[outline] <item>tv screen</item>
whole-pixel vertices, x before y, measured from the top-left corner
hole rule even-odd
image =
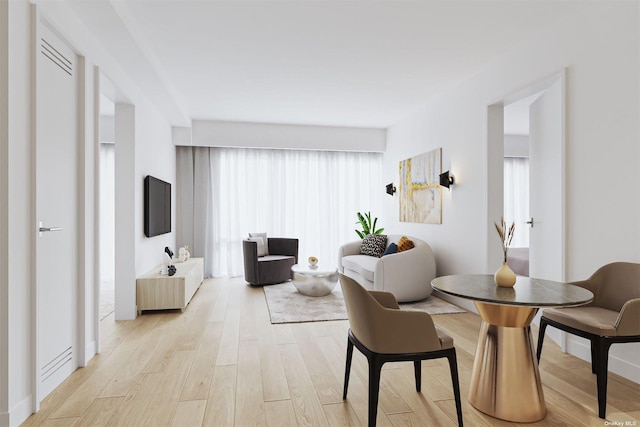
[[[152,176],[146,176],[144,180],[144,232],[147,237],[151,237],[171,232],[171,184],[168,183]]]

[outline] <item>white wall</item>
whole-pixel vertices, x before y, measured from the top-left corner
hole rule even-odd
[[[35,230],[32,194],[33,160],[31,156],[31,73],[31,3],[27,0],[0,2],[0,159],[0,254],[6,260],[0,274],[0,427],[18,425],[32,412],[32,318],[31,291],[33,287],[32,261],[34,249]],[[83,235],[80,255],[84,266],[79,273],[84,286],[79,293],[86,305],[81,312],[80,331],[85,348],[79,350],[82,364],[91,357],[97,338],[94,291],[97,287],[95,270],[97,261],[95,210],[97,185],[95,180],[96,174],[98,134],[95,130],[96,101],[94,66],[99,66],[136,108],[135,159],[144,159],[133,166],[138,182],[127,183],[135,187],[135,212],[129,220],[135,226],[134,247],[129,249],[135,258],[135,274],[141,274],[155,266],[155,251],[161,252],[165,245],[175,245],[175,232],[160,239],[145,241],[142,230],[142,200],[143,174],[153,174],[175,184],[175,148],[171,141],[171,130],[168,123],[140,92],[137,86],[103,48],[97,44],[89,32],[63,2],[38,2],[39,11],[85,59],[84,70],[86,85],[80,90],[84,95],[81,101],[86,107],[80,130],[87,144],[80,150],[80,172],[84,179],[80,188],[82,212],[79,226]],[[135,279],[124,285],[135,290]]]
[[[529,157],[529,137],[526,135],[510,135],[504,134],[504,157]]]
[[[594,2],[585,5],[585,12],[560,26],[546,31],[489,67],[482,73],[434,99],[414,114],[388,129],[387,150],[384,156],[384,167],[389,177],[383,181],[398,180],[398,161],[439,147],[443,147],[443,170],[451,169],[457,180],[451,191],[443,191],[443,225],[398,223],[398,198],[386,200],[383,219],[389,231],[416,235],[432,244],[437,259],[438,275],[461,273],[487,273],[487,239],[498,239],[489,233],[489,223],[497,219],[488,217],[489,206],[487,156],[487,106],[567,68],[567,267],[567,280],[585,279],[600,266],[613,260],[640,262],[640,197],[637,197],[640,180],[639,75],[639,15],[637,2]],[[637,361],[613,346],[611,364],[612,370],[625,370],[636,381],[640,381],[640,367]],[[619,171],[615,186],[602,179],[608,171]],[[634,350],[637,355],[640,345],[626,345]]]
[[[239,147],[293,149],[307,149],[341,151],[355,151],[384,152],[386,131],[381,129],[319,126],[285,125],[281,124],[248,123],[196,120],[192,122],[191,144],[183,143],[189,138],[183,130],[176,138],[176,145],[188,145],[214,147]]]

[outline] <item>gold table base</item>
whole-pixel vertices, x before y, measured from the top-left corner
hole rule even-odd
[[[514,422],[535,422],[545,418],[547,412],[536,357],[534,352],[530,328],[530,324],[538,310],[536,307],[496,305],[474,301],[482,320],[474,362],[468,399],[475,408],[493,417]]]

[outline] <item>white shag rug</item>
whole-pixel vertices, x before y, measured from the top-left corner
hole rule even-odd
[[[300,294],[291,282],[286,282],[282,284],[263,286],[272,324],[322,321],[335,320],[347,320],[347,314],[342,292],[339,282],[331,294],[323,297],[311,297]],[[401,310],[423,311],[432,314],[461,313],[467,311],[432,295],[426,299],[416,302],[399,304]]]

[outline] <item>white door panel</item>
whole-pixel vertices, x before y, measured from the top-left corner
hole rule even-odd
[[[77,352],[78,214],[78,125],[78,88],[76,72],[76,54],[44,25],[40,25],[40,42],[37,62],[36,105],[36,217],[45,229],[59,228],[59,230],[42,232],[37,239],[36,252],[37,360],[38,368],[38,400],[42,399],[77,367]]]
[[[530,276],[543,279],[564,281],[564,129],[564,91],[562,79],[558,79],[535,101],[530,106],[530,215],[534,222],[530,232]]]

